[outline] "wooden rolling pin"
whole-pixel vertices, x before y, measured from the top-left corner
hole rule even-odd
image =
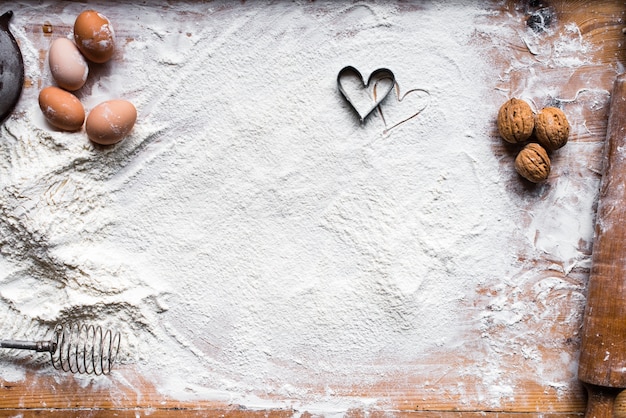
[[[578,373],[579,380],[584,383],[588,394],[586,418],[612,418],[616,396],[626,387],[626,75],[622,74],[617,77],[612,92],[603,161],[603,174],[600,188],[587,299],[582,328],[582,341]]]

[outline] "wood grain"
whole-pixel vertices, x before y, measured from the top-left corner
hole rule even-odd
[[[523,356],[512,351],[508,354],[512,362],[502,373],[519,375],[523,383],[521,392],[511,401],[504,400],[497,408],[489,407],[482,394],[485,384],[482,376],[469,376],[462,373],[463,366],[479,357],[485,347],[474,340],[468,340],[463,350],[473,354],[443,350],[437,357],[426,357],[421,364],[408,365],[404,372],[387,381],[365,388],[348,388],[337,396],[365,396],[384,400],[385,404],[373,405],[370,410],[350,410],[345,416],[352,417],[379,416],[461,418],[495,417],[512,418],[516,416],[564,418],[582,416],[586,403],[585,391],[576,379],[544,386],[525,369]],[[159,418],[169,416],[192,417],[218,416],[239,417],[284,417],[296,415],[307,417],[317,416],[315,411],[304,411],[286,408],[249,410],[238,405],[197,399],[185,401],[172,399],[158,392],[154,385],[130,365],[124,365],[116,370],[115,387],[108,387],[98,379],[79,383],[71,376],[29,372],[26,379],[14,382],[0,380],[0,416],[105,417],[111,416],[126,417],[147,416]],[[557,12],[557,27],[575,22],[582,38],[596,47],[588,51],[591,63],[581,66],[572,74],[550,74],[563,79],[562,97],[573,99],[578,91],[588,85],[590,80],[608,92],[619,69],[626,61],[623,28],[626,9],[622,1],[606,0],[602,1],[557,1],[549,3]],[[579,323],[566,320],[581,307],[579,300],[563,298],[558,314],[541,322],[526,321],[527,335],[537,335],[536,340],[526,341],[546,363],[558,362],[561,354],[577,358],[579,349],[577,334]],[[582,97],[581,117],[587,128],[569,139],[581,152],[572,163],[586,166],[588,176],[599,176],[602,164],[601,152],[607,131],[608,95],[599,95],[589,98]],[[509,0],[504,2],[492,2],[485,5],[493,10],[492,17],[503,25],[512,25],[523,30],[525,26],[523,11],[530,2]],[[531,279],[547,274],[584,284],[590,272],[583,265],[566,274],[554,271],[551,259],[547,259],[525,260],[533,263],[534,269],[528,273]],[[528,48],[518,39],[511,39],[511,48],[505,51],[486,48],[495,64],[505,69],[513,54],[528,54]],[[510,163],[510,151],[498,140],[495,124],[491,139],[496,156],[502,157],[503,168]],[[34,37],[45,37],[46,17],[42,15],[41,21],[29,22],[22,30]],[[626,417],[626,395],[617,396],[615,415]],[[464,384],[466,398],[476,401],[467,402],[445,389],[457,387]],[[533,193],[516,182],[511,182],[512,193]],[[40,80],[26,80],[25,89],[39,89]],[[523,83],[523,74],[512,74],[508,84]],[[520,286],[520,297],[532,299],[531,289]],[[468,306],[468,319],[477,314],[482,307]],[[120,38],[132,39],[137,33],[120,30]],[[483,291],[487,300],[491,289],[476,289],[479,296]],[[533,201],[529,198],[527,207],[520,208],[521,213],[530,209]],[[54,27],[55,31],[64,31],[70,28]],[[175,2],[167,2],[169,7],[175,7]],[[424,385],[423,381],[432,381],[432,385]]]
[[[622,74],[617,78],[612,94],[604,158],[604,169],[600,191],[593,250],[592,266],[588,286],[588,293],[583,326],[580,362],[579,363],[579,378],[587,385],[589,396],[587,417],[612,417],[613,401],[621,389],[626,387],[626,213],[623,209],[623,203],[626,199],[626,169],[623,151],[626,144],[626,75]]]

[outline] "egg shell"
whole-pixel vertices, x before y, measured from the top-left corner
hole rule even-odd
[[[89,71],[87,62],[72,40],[65,38],[58,38],[52,42],[49,52],[49,64],[52,75],[56,82],[61,88],[72,91],[80,89],[85,83],[87,79]]]
[[[135,106],[127,100],[111,100],[99,104],[90,111],[86,121],[85,128],[89,139],[96,143],[104,145],[112,145],[124,139],[131,131],[136,121],[137,113]]]
[[[87,10],[80,13],[74,23],[74,39],[78,48],[87,59],[95,63],[104,63],[111,59],[115,49],[115,36],[113,28],[108,18],[94,10]]]
[[[43,88],[39,95],[39,105],[47,121],[52,125],[60,129],[68,131],[75,131],[81,128],[85,119],[85,112],[82,103],[71,93],[55,86]]]

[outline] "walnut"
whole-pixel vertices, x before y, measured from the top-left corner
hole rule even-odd
[[[553,107],[548,107],[541,110],[541,112],[536,116],[535,127],[535,133],[537,141],[547,150],[552,151],[560,148],[566,144],[568,140],[570,125],[565,115],[560,109]]]
[[[529,104],[521,99],[512,98],[501,106],[498,113],[497,124],[499,132],[503,139],[510,143],[521,143],[527,140],[533,132],[535,121],[535,117]]]
[[[550,173],[551,165],[550,160],[546,151],[542,146],[536,143],[529,143],[520,151],[515,160],[515,166],[516,170],[521,176],[534,183],[538,183],[546,179]]]

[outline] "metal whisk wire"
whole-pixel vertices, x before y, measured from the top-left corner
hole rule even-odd
[[[38,341],[0,340],[0,348],[7,348],[31,350],[50,353],[52,365],[55,369],[75,373],[102,375],[109,374],[120,347],[121,337],[119,333],[109,330],[105,331],[99,326],[70,323],[56,325],[52,341]]]
[[[120,345],[120,333],[114,333],[110,330],[105,331],[99,326],[69,323],[56,325],[53,342],[55,350],[50,352],[52,364],[55,369],[76,373],[101,375],[110,373],[112,365],[115,361]]]

